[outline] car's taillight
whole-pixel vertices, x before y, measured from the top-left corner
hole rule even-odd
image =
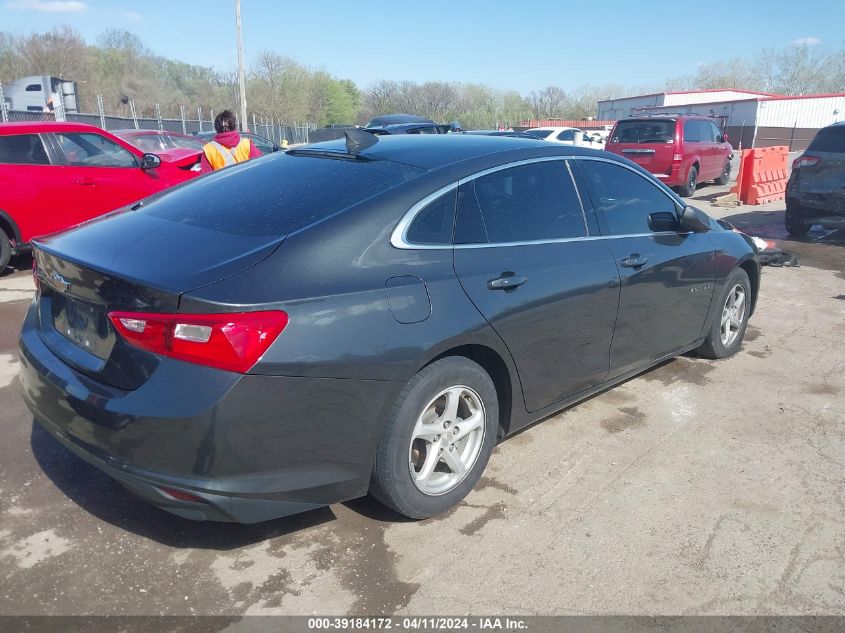
[[[821,162],[821,158],[809,155],[802,155],[795,159],[793,163],[792,168],[794,169],[813,166]]]
[[[241,373],[247,372],[267,350],[288,324],[288,315],[282,311],[260,311],[256,312],[209,314],[174,314],[115,312],[109,313],[109,318],[119,334],[132,346],[165,356],[184,361]]]

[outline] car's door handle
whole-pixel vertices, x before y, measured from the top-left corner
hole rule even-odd
[[[76,180],[77,185],[88,186],[94,186],[96,185],[96,181],[86,178],[81,178]]]
[[[508,274],[504,273],[498,278],[488,281],[488,288],[492,290],[501,289],[506,290],[518,287],[520,285],[524,284],[527,280],[525,276],[516,275],[512,273]]]
[[[642,266],[648,262],[648,258],[641,256],[637,254],[632,254],[632,255],[621,260],[620,264],[624,267],[634,268],[638,268]]]

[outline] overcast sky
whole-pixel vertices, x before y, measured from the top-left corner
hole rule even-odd
[[[362,87],[377,79],[462,81],[527,91],[555,84],[569,90],[583,84],[662,85],[667,78],[695,72],[697,65],[738,56],[751,56],[764,47],[783,47],[803,42],[813,46],[841,47],[845,38],[841,28],[845,21],[845,1],[780,0],[691,3],[602,0],[597,2],[463,0],[333,1],[242,0],[242,16],[247,63],[263,48],[286,55],[313,69],[321,68],[340,78],[350,78]],[[91,42],[107,27],[125,28],[137,34],[157,55],[227,70],[236,63],[234,0],[149,0],[126,2],[119,0],[0,0],[0,29],[24,35],[67,23]]]

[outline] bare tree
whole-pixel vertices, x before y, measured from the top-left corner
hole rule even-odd
[[[74,78],[79,77],[86,68],[85,59],[86,45],[80,34],[70,27],[62,26],[43,34],[35,34],[17,41],[17,46],[24,63],[27,72],[34,74],[43,74],[61,77]]]
[[[532,109],[532,113],[536,119],[545,119],[558,118],[562,117],[567,101],[566,93],[561,88],[553,86],[549,86],[540,91],[531,91],[528,97],[528,101]]]

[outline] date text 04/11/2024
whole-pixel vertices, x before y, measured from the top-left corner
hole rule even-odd
[[[424,617],[405,617],[401,618],[387,617],[362,617],[308,618],[308,630],[360,630],[383,631],[389,630],[404,631],[429,630],[434,631],[505,630],[511,630],[515,631],[528,629],[526,621],[518,618],[484,617],[443,617],[428,616]]]

